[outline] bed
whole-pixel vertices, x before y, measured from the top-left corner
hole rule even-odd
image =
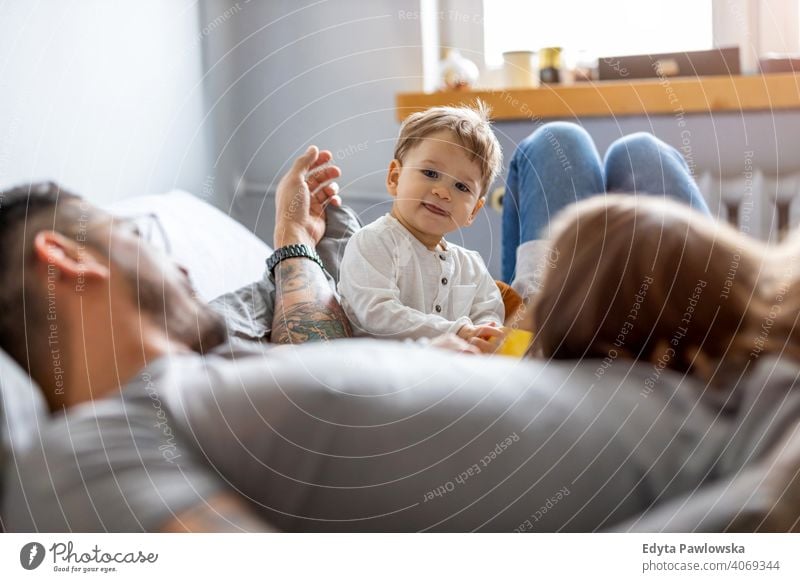
[[[645,398],[640,395],[641,383],[649,372],[645,364],[633,364],[607,380],[610,399],[621,390],[630,392],[626,397],[642,408],[651,408],[654,419],[667,410],[689,417],[697,406],[704,407],[731,436],[719,450],[719,457],[709,464],[709,470],[701,485],[688,490],[677,488],[654,492],[652,506],[641,514],[608,523],[603,528],[612,531],[800,531],[800,392],[794,389],[799,368],[792,363],[765,358],[737,391],[735,411],[687,379],[666,372],[657,397]],[[126,200],[108,209],[126,216],[155,212],[164,230],[163,237],[173,256],[189,269],[200,296],[207,300],[260,278],[270,247],[228,216],[187,192],[175,192]],[[417,384],[431,383],[431,390],[483,388],[494,380],[499,398],[509,398],[498,378],[508,372],[508,381],[525,382],[525,392],[535,391],[542,395],[564,390],[580,393],[593,383],[597,362],[530,362],[511,367],[493,362],[487,369],[464,378],[464,371],[474,369],[472,364],[444,375],[432,358],[421,358],[423,368],[415,374]],[[31,381],[6,355],[0,352],[0,405],[2,446],[0,456],[6,476],[19,456],[38,445],[40,430],[49,422],[43,399]],[[391,359],[391,348],[376,350],[374,358],[386,358],[384,386],[403,389],[406,371]],[[647,471],[658,471],[659,439],[649,449],[632,442],[633,461],[650,466]],[[312,389],[317,380],[314,373],[332,355],[318,355],[294,379]],[[524,531],[529,516],[518,516],[518,531]],[[602,409],[602,398],[595,404]]]

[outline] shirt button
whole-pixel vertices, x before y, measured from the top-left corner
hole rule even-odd
[[[447,285],[448,281],[448,279],[446,278],[442,278],[441,281],[442,285]]]
[[[440,253],[439,258],[444,261],[445,259],[446,261],[446,255],[442,254],[441,255]]]
[[[435,307],[435,311],[438,313],[439,313],[443,310],[442,309],[441,305],[436,305]]]

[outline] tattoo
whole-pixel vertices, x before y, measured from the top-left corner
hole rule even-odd
[[[322,271],[313,261],[301,258],[291,258],[283,261],[276,266],[275,271],[276,291],[275,306],[271,339],[272,343],[290,344],[337,339],[351,336],[351,328],[346,316]]]

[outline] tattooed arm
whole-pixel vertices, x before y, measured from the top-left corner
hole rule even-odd
[[[317,264],[306,258],[299,257],[284,260],[275,267],[274,274],[276,289],[271,343],[298,343],[347,337],[351,335],[349,323],[323,272]],[[341,175],[340,168],[329,164],[333,155],[328,151],[320,151],[312,145],[303,155],[298,158],[279,184],[276,196],[276,221],[274,244],[276,249],[291,244],[305,244],[312,248],[318,244],[325,231],[325,208],[328,204],[341,205],[337,185],[333,181]]]
[[[276,292],[273,325],[271,339],[272,343],[302,343],[310,341],[337,339],[351,336],[350,325],[344,313],[319,266],[309,259],[300,257],[284,260],[275,267]]]

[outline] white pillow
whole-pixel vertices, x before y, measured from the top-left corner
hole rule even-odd
[[[260,279],[264,274],[266,260],[273,250],[241,224],[226,214],[188,192],[176,190],[165,194],[143,196],[125,199],[104,207],[109,213],[127,217],[152,213],[156,215],[164,229],[171,256],[189,270],[191,279],[200,297],[207,301]],[[158,245],[162,237],[158,233],[151,240]]]

